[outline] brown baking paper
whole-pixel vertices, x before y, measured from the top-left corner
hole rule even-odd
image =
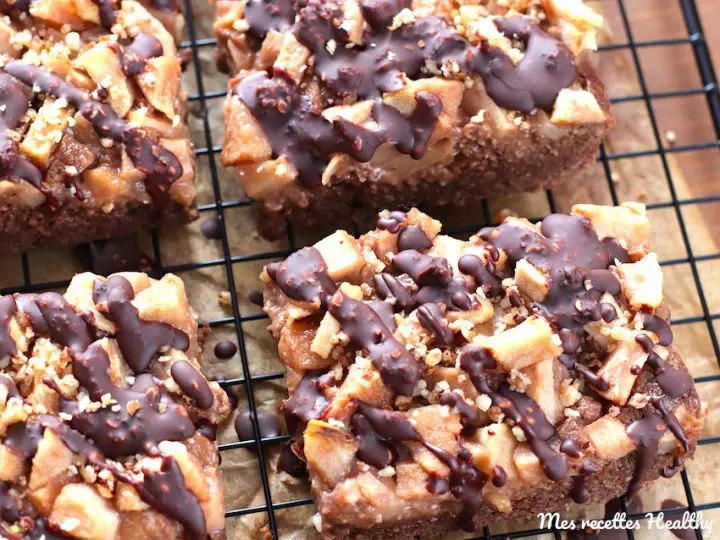
[[[252,377],[284,371],[276,355],[276,346],[266,331],[267,319],[251,320],[262,311],[248,300],[248,294],[260,286],[257,277],[263,265],[276,258],[251,257],[258,254],[274,254],[291,248],[287,239],[269,243],[255,233],[251,206],[234,204],[224,212],[236,291],[241,315],[251,319],[241,324],[249,372],[244,374],[240,354],[229,360],[218,361],[212,352],[215,343],[223,339],[238,340],[233,323],[216,326],[206,342],[204,372],[210,377]],[[215,215],[214,209],[189,226],[159,231],[160,263],[184,279],[191,302],[202,320],[223,320],[234,315],[226,299],[229,288],[221,241],[209,241],[198,230],[203,219]],[[670,188],[660,157],[651,156],[612,160],[609,165],[619,201],[640,200],[649,204],[671,201]],[[715,138],[703,95],[692,99],[676,98],[654,103],[658,124],[665,144],[690,144],[711,141]],[[222,452],[222,467],[227,487],[226,507],[229,511],[266,505],[257,454],[253,450],[235,449]],[[700,85],[691,50],[646,49],[642,49],[641,60],[651,93]],[[712,184],[718,170],[717,151],[668,154],[667,163],[679,199],[718,193]],[[606,142],[607,153],[638,152],[657,148],[646,105],[641,99],[615,105],[616,127]],[[687,35],[676,0],[635,0],[626,3],[637,41]],[[674,327],[676,343],[695,378],[719,373],[706,322],[700,321]],[[696,459],[687,466],[687,476],[696,505],[717,503],[720,480],[720,443],[699,446]],[[226,204],[247,201],[231,172],[222,169],[218,155],[203,155],[198,158],[199,205],[215,203],[215,189]],[[665,265],[665,291],[675,319],[703,315],[696,282],[688,263]],[[718,203],[682,205],[681,210],[695,256],[718,253]],[[602,163],[596,163],[575,183],[554,191],[555,210],[566,213],[575,202],[613,203]],[[189,119],[196,148],[223,144],[222,96],[191,102]],[[638,95],[640,88],[632,56],[626,49],[601,53],[597,59],[612,97]],[[662,260],[687,258],[676,210],[668,206],[651,210],[652,246]],[[28,256],[31,283],[48,283],[66,280],[82,269],[69,249],[37,251]],[[265,448],[264,457],[269,479],[268,488],[274,505],[309,497],[308,483],[275,471],[281,444]],[[189,94],[198,96],[197,62],[206,95],[224,91],[228,79],[214,69],[214,46],[199,47],[183,77]],[[312,504],[274,510],[280,538],[287,540],[320,538],[311,519],[316,510]],[[491,217],[496,220],[509,213],[538,218],[551,211],[545,192],[495,199],[490,201]],[[228,539],[270,538],[267,513],[259,511],[227,519]],[[666,497],[688,504],[680,474],[671,479],[661,479],[641,492],[644,511],[657,510]],[[720,313],[720,259],[697,263],[698,278],[704,289],[710,312]],[[703,437],[720,436],[720,382],[699,383],[698,390],[709,413]],[[259,408],[277,413],[286,392],[282,379],[252,383],[254,399]],[[615,2],[593,2],[606,16],[608,30],[603,42],[622,43],[628,41]],[[24,285],[21,256],[0,257],[0,290]],[[434,214],[449,228],[479,226],[483,220],[481,208],[470,208],[461,213],[450,211]],[[202,0],[195,0],[193,17],[198,39],[212,37],[212,8]],[[603,507],[599,505],[570,508],[563,517],[602,517]],[[634,534],[639,539],[673,539],[671,532],[645,526]],[[530,529],[540,525],[536,521],[489,527],[492,534]],[[296,247],[314,242],[342,224],[334,224],[332,228],[297,235]],[[718,525],[708,537],[720,538],[720,509],[705,511],[704,519]],[[219,443],[238,441],[230,421],[220,430]],[[201,112],[203,105],[207,106],[210,135],[205,133]],[[245,386],[236,387],[242,407],[248,403]],[[452,540],[473,537],[465,532],[444,536]],[[148,236],[141,239],[149,254],[153,250]],[[186,270],[188,264],[203,263],[201,268]],[[213,183],[212,169],[216,169],[218,184]],[[529,538],[554,538],[548,534]]]

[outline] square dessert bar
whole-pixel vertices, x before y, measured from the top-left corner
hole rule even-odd
[[[607,97],[591,63],[597,29],[602,28],[602,18],[579,0],[508,1],[502,2],[403,0],[218,0],[215,30],[219,40],[219,66],[233,74],[225,106],[226,132],[222,157],[224,165],[234,167],[248,196],[262,203],[261,233],[272,236],[281,231],[285,216],[296,216],[299,223],[314,224],[332,217],[415,204],[459,206],[495,194],[527,191],[571,181],[595,157],[599,143],[611,122]]]
[[[115,274],[106,279],[86,272],[75,276],[64,295],[56,293],[6,295],[0,298],[0,537],[13,539],[146,540],[225,539],[223,487],[215,438],[216,427],[229,413],[228,397],[216,382],[208,382],[200,371],[202,344],[195,313],[189,305],[181,279],[169,274],[158,281],[139,273]]]
[[[430,536],[461,527],[468,530],[509,519],[535,518],[539,512],[561,510],[572,501],[578,504],[604,502],[625,493],[631,498],[656,476],[673,476],[694,453],[703,417],[693,382],[675,347],[662,291],[663,277],[656,255],[648,250],[648,222],[643,205],[630,202],[618,207],[576,205],[570,215],[551,215],[538,224],[513,217],[464,241],[440,235],[441,224],[416,210],[381,213],[376,229],[355,240],[343,230],[264,269],[264,301],[281,359],[287,367],[289,398],[283,405],[296,452],[307,461],[323,534],[328,538],[373,538]]]
[[[181,18],[173,2],[146,2],[151,12],[142,3],[131,0],[17,0],[0,2],[0,148],[0,254],[53,245],[70,245],[129,233],[168,222],[183,223],[196,218],[195,157],[185,120],[187,115],[186,95],[180,88],[181,65],[174,38],[179,33]],[[160,13],[170,31],[150,12]]]

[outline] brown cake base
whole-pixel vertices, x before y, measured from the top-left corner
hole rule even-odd
[[[107,213],[96,207],[89,208],[78,201],[64,205],[59,211],[52,211],[45,205],[35,209],[12,207],[6,204],[0,204],[0,255],[23,252],[39,248],[59,246],[70,246],[129,234],[166,224],[185,224],[197,218],[196,210],[183,207],[177,204],[172,204],[162,213],[147,205],[124,204],[118,205]]]

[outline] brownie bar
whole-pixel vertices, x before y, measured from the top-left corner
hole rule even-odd
[[[197,318],[188,302],[182,280],[170,274],[157,281],[142,273],[121,273],[105,278],[87,272],[75,276],[64,295],[57,293],[7,295],[0,298],[0,536],[12,539],[62,538],[92,540],[225,538],[223,487],[214,431],[231,410],[226,393],[214,382],[208,382],[200,371],[202,344],[198,337]]]
[[[571,181],[595,157],[600,140],[611,123],[607,96],[590,62],[597,29],[602,27],[602,18],[579,0],[531,2],[519,1],[480,3],[391,0],[306,1],[218,0],[215,27],[219,45],[218,66],[233,74],[225,106],[226,132],[222,157],[224,165],[234,168],[247,195],[261,203],[261,232],[270,237],[279,234],[288,215],[307,225],[355,213],[359,218],[379,209],[419,204],[430,206],[467,204],[491,195],[532,190]]]
[[[19,0],[14,2],[0,2],[0,53],[3,59],[0,74],[0,201],[0,254],[23,251],[42,246],[76,244],[128,233],[166,223],[183,223],[196,218],[195,157],[185,120],[187,115],[186,95],[180,88],[180,63],[173,35],[138,1]],[[155,13],[163,11],[165,23],[179,29],[179,12],[157,7],[167,2],[147,2]]]
[[[400,538],[441,533],[461,527],[470,531],[489,523],[535,517],[540,512],[561,510],[571,503],[599,503],[626,493],[630,499],[657,475],[673,476],[694,453],[703,418],[693,382],[676,349],[662,292],[663,277],[656,255],[648,250],[648,219],[643,204],[627,203],[618,207],[576,205],[570,215],[551,215],[538,224],[513,217],[464,241],[440,235],[441,223],[418,211],[381,213],[377,229],[357,239],[342,230],[264,269],[264,304],[286,373],[290,397],[283,405],[296,452],[307,461],[322,534],[328,538]]]

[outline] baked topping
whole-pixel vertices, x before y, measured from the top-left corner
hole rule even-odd
[[[591,43],[568,47],[566,36],[558,37],[558,27],[575,28],[571,15],[548,16],[550,5],[425,5],[402,0],[351,0],[339,2],[283,0],[279,2],[252,0],[243,3],[228,1],[219,3],[215,30],[237,75],[231,82],[225,110],[228,125],[223,152],[223,164],[236,167],[249,196],[262,199],[295,181],[307,189],[326,184],[359,163],[402,170],[405,162],[413,170],[452,160],[453,140],[457,138],[458,130],[492,108],[499,125],[524,126],[547,113],[556,125],[606,122],[605,114],[576,72],[575,55]],[[595,21],[577,32],[589,35],[594,33]]]
[[[4,61],[0,80],[0,175],[18,184],[17,191],[23,194],[25,182],[40,190],[43,200],[56,209],[72,197],[88,202],[92,196],[104,212],[111,212],[113,203],[136,199],[147,204],[151,199],[161,211],[172,200],[191,207],[194,198],[192,154],[182,121],[183,108],[179,85],[180,64],[172,36],[141,4],[131,0],[121,2],[107,1],[79,2],[52,9],[47,2],[0,3],[0,11],[7,16],[3,28],[7,38],[0,51]],[[28,195],[22,200],[36,201]]]
[[[126,521],[126,512],[158,513],[182,524],[188,537],[199,538],[224,527],[216,514],[207,512],[206,505],[223,505],[215,447],[205,437],[207,424],[216,426],[229,412],[228,398],[217,383],[208,383],[199,371],[196,322],[186,300],[181,280],[172,275],[155,282],[143,274],[127,274],[101,278],[85,273],[74,278],[65,294],[45,293],[38,295],[13,295],[0,298],[0,341],[3,369],[0,402],[0,428],[3,434],[0,449],[0,468],[3,483],[0,531],[11,538],[60,535],[64,538],[114,539],[135,534],[134,525]],[[168,521],[168,537],[177,537],[177,530]]]
[[[374,519],[391,522],[392,508],[410,506],[423,517],[433,514],[415,502],[427,499],[442,506],[449,495],[461,502],[463,524],[471,530],[474,516],[483,503],[507,513],[524,486],[571,478],[569,495],[577,502],[589,502],[588,484],[607,462],[637,450],[636,470],[627,492],[633,496],[655,466],[658,454],[669,455],[676,471],[691,452],[699,414],[691,379],[671,348],[672,334],[661,304],[638,307],[633,291],[663,289],[652,272],[641,285],[620,267],[648,260],[647,239],[599,235],[597,231],[622,230],[626,218],[636,227],[645,210],[631,203],[615,212],[585,205],[568,216],[551,215],[538,225],[514,217],[463,242],[439,234],[439,224],[417,211],[381,213],[377,229],[356,240],[341,231],[266,268],[264,302],[272,321],[271,331],[280,335],[280,355],[290,371],[290,399],[284,404],[291,434],[302,443],[316,491],[323,493],[319,510],[360,497],[373,506],[380,500],[370,493],[380,489],[386,498]],[[356,505],[349,516],[330,518],[358,528],[368,516]]]
[[[344,24],[349,21],[343,12],[344,6],[318,1],[295,6],[291,0],[274,3],[270,9],[263,0],[250,0],[245,7],[248,35],[263,41],[270,30],[292,32],[299,42],[297,48],[307,47],[313,58],[313,70],[323,87],[340,99],[367,100],[375,128],[365,128],[340,116],[328,121],[311,96],[301,91],[292,75],[276,67],[272,75],[257,73],[242,78],[232,90],[248,108],[269,139],[274,158],[285,158],[298,172],[301,181],[311,186],[319,183],[332,154],[346,154],[361,162],[369,161],[383,142],[389,141],[400,152],[422,159],[443,107],[443,101],[431,91],[418,91],[414,97],[416,103],[411,114],[405,115],[398,104],[385,102],[384,96],[404,90],[408,81],[429,76],[428,65],[445,68],[452,66],[452,79],[477,75],[481,77],[489,94],[500,106],[528,113],[539,107],[550,111],[559,91],[575,81],[574,59],[564,45],[524,17],[498,18],[493,21],[501,35],[519,40],[526,53],[517,66],[502,50],[484,42],[480,47],[472,45],[439,17],[421,17],[405,24],[393,25],[394,18],[410,7],[409,2],[360,2],[361,16],[370,28],[356,45]]]

